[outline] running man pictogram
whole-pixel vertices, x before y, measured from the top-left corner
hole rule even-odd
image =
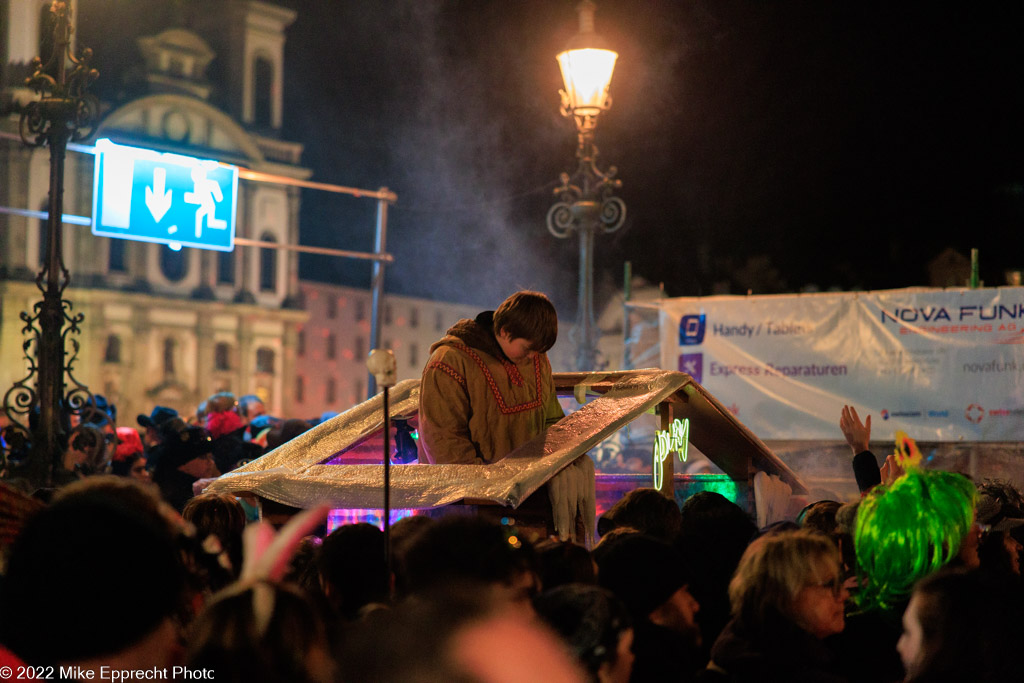
[[[226,229],[228,222],[222,219],[217,219],[215,215],[216,203],[223,200],[223,195],[219,184],[215,181],[207,178],[205,169],[200,166],[196,166],[191,171],[191,177],[194,183],[194,191],[184,193],[184,202],[198,205],[195,220],[195,230],[196,238],[201,238],[204,221],[209,229]]]

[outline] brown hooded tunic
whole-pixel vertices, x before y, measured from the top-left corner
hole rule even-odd
[[[564,415],[555,393],[550,364],[544,353],[515,365],[503,354],[492,330],[492,312],[483,312],[474,320],[462,319],[449,329],[446,336],[431,347],[431,356],[424,369],[420,389],[419,416],[419,461],[426,463],[442,463],[485,464],[497,461],[559,420]]]

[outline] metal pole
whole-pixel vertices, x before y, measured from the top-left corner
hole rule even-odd
[[[371,282],[372,296],[371,331],[370,348],[382,348],[381,339],[381,322],[384,293],[384,263],[380,260],[376,260],[373,265]],[[387,215],[388,202],[384,199],[378,199],[375,244],[375,254],[384,255],[386,247]],[[376,380],[371,372],[368,377],[366,398],[370,398],[376,394]],[[388,193],[388,188],[382,187],[379,192],[383,194]]]
[[[661,494],[674,501],[675,500],[674,461],[673,455],[670,451],[664,459],[662,473],[662,483]],[[658,405],[657,411],[660,418],[660,429],[664,432],[669,432],[674,418],[674,412],[673,403],[666,401]]]
[[[390,530],[390,419],[389,396],[389,387],[384,385],[383,392],[384,420],[384,450],[383,455],[384,477],[383,528],[385,539],[386,565],[389,582],[392,570]]]
[[[395,384],[397,367],[394,355],[391,350],[375,348],[370,353],[367,359],[367,367],[370,373],[383,388],[383,423],[384,427],[383,442],[384,493],[383,498],[383,529],[385,537],[385,559],[388,579],[390,582],[391,570],[390,527],[390,512],[391,508],[390,499],[390,431],[391,425],[389,399],[389,388]]]
[[[40,417],[38,428],[34,469],[47,486],[52,485],[53,471],[62,466],[62,441],[64,437],[62,410],[64,387],[64,341],[61,332],[64,322],[64,313],[62,305],[63,275],[68,276],[62,265],[62,223],[59,218],[63,213],[64,153],[68,135],[64,122],[54,121],[48,137],[50,145],[50,163],[49,218],[47,222],[47,249],[45,265],[46,283],[39,315],[40,334],[37,340],[38,381],[37,390],[39,395]],[[57,77],[63,80],[63,59]]]
[[[592,371],[596,369],[596,356],[593,311],[593,260],[594,226],[591,222],[587,221],[579,227],[579,285],[578,300],[579,336],[577,360],[577,371]]]
[[[623,369],[627,370],[631,369],[631,355],[629,346],[631,333],[630,324],[630,309],[629,304],[631,297],[632,266],[631,261],[626,261],[624,265],[624,279],[623,290],[624,294],[623,311]]]

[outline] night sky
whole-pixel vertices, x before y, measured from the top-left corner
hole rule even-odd
[[[965,255],[979,247],[983,281],[1003,285],[1005,269],[1024,267],[1020,233],[1024,210],[1024,3],[845,2],[745,0],[597,0],[596,29],[620,55],[611,89],[614,104],[598,125],[599,167],[617,166],[629,215],[621,231],[598,237],[595,261],[600,294],[621,283],[623,263],[673,296],[800,291],[806,288],[876,289],[928,285],[926,264],[949,247]],[[301,13],[287,34],[284,138],[305,143],[304,164],[316,171],[313,179],[374,189],[386,185],[399,195],[389,214],[388,248],[397,258],[385,277],[390,292],[490,306],[520,286],[541,289],[552,295],[563,316],[576,308],[576,240],[557,240],[543,223],[559,173],[575,168],[575,132],[558,111],[560,78],[554,57],[577,30],[575,0],[288,0]],[[375,203],[303,191],[302,243],[372,250]],[[143,3],[83,3],[80,41],[95,48],[107,92],[114,95],[130,46],[113,47],[102,12],[138,13]],[[304,255],[303,276],[356,286],[369,286],[369,265]]]

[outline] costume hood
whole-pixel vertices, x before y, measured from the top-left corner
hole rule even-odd
[[[500,346],[493,331],[493,311],[485,311],[477,315],[475,319],[461,319],[448,329],[446,336],[433,344],[430,348],[430,353],[445,345],[462,344],[481,351],[499,359],[507,359]]]

